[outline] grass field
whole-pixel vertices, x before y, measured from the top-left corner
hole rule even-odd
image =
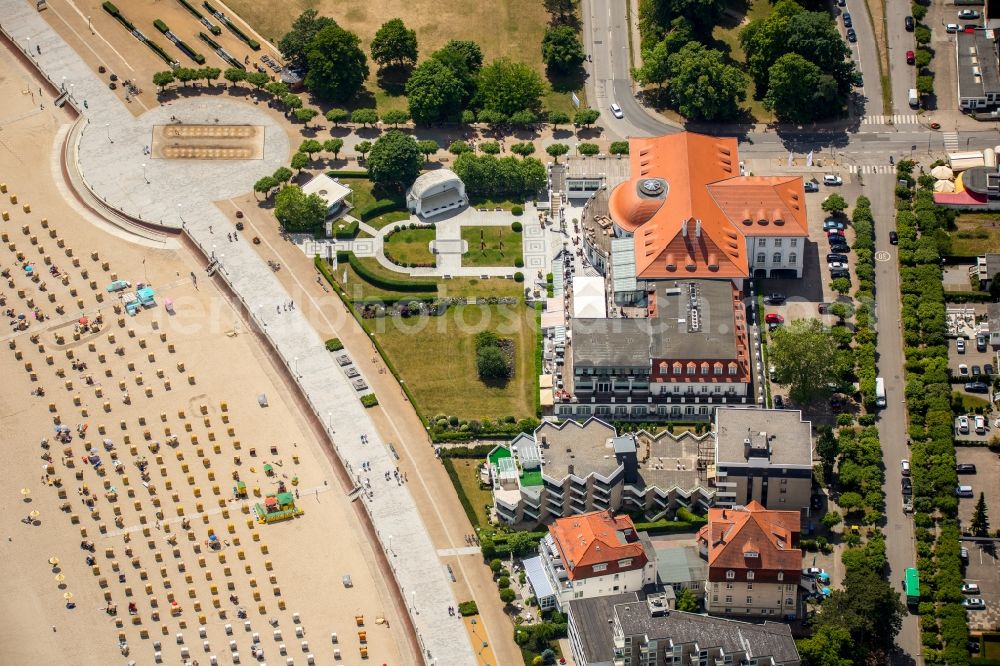
[[[408,385],[423,413],[429,416],[440,413],[457,416],[461,419],[494,418],[510,415],[520,418],[534,416],[534,394],[536,383],[534,357],[536,331],[534,323],[534,311],[521,304],[507,306],[503,305],[451,307],[445,315],[438,317],[388,318],[363,321],[366,329],[377,337],[402,378]],[[478,379],[476,371],[474,335],[481,330],[492,330],[502,337],[514,339],[516,348],[515,371],[512,379],[504,384],[488,385]]]
[[[460,498],[464,496],[473,513],[470,519],[474,527],[485,527],[489,525],[488,515],[486,505],[492,505],[493,501],[491,491],[481,487],[477,470],[482,461],[477,459],[448,458],[443,461],[446,466],[451,465],[455,472],[455,478],[459,481],[456,490]]]
[[[431,264],[435,262],[435,257],[429,249],[429,243],[435,239],[436,230],[429,228],[418,228],[401,230],[392,234],[385,243],[386,256],[398,264]]]
[[[294,18],[307,8],[315,8],[320,14],[334,18],[340,26],[359,35],[364,51],[370,55],[369,47],[371,39],[382,24],[391,18],[398,17],[417,33],[420,59],[424,59],[451,39],[472,40],[481,45],[486,63],[504,55],[528,63],[544,76],[540,45],[549,18],[540,0],[496,0],[492,2],[478,2],[474,0],[455,0],[445,3],[434,0],[413,0],[404,3],[393,0],[371,0],[363,3],[356,0],[302,0],[280,3],[267,3],[256,0],[228,0],[227,4],[266,38],[275,43],[288,31]],[[406,107],[405,96],[392,94],[398,85],[389,86],[388,91],[378,87],[376,67],[369,61],[370,75],[366,87],[370,92],[380,111]],[[566,111],[572,110],[569,92],[548,94],[543,101],[547,109]]]
[[[523,259],[522,234],[514,231],[509,227],[487,226],[462,226],[461,231],[461,238],[468,243],[468,251],[462,255],[462,265],[491,267],[498,266],[515,266],[517,261]]]
[[[523,287],[511,279],[499,278],[481,279],[472,277],[464,278],[441,279],[436,281],[436,291],[425,293],[404,292],[389,290],[374,286],[363,280],[346,262],[339,265],[335,273],[335,279],[345,288],[350,299],[357,300],[376,298],[427,297],[439,296],[444,297],[519,297],[524,295]],[[358,260],[375,274],[396,279],[407,279],[407,274],[386,269],[373,258],[363,257]],[[430,278],[421,278],[421,281],[435,281]],[[347,275],[346,284],[344,280],[345,270]]]
[[[952,254],[960,256],[979,256],[989,252],[1000,252],[1000,216],[986,213],[961,214],[956,220],[957,231],[951,234]]]
[[[717,43],[715,47],[728,53],[731,59],[738,63],[745,63],[746,58],[739,41],[739,32],[750,22],[759,18],[764,18],[770,14],[772,7],[770,0],[751,0],[747,3],[737,0],[730,0],[719,25],[714,28],[712,35]],[[763,108],[761,101],[754,99],[754,85],[751,81],[748,85],[745,105],[753,117],[759,122],[769,122],[774,119],[773,114]]]

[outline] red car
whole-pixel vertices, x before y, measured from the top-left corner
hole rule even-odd
[[[768,313],[765,317],[765,322],[768,324],[773,324],[775,325],[784,323],[784,318],[781,314],[775,313]]]
[[[914,51],[911,50],[906,52],[906,60],[907,64],[911,65],[915,64],[915,56]]]

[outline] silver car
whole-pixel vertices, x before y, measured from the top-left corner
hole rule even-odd
[[[616,103],[612,103],[610,108],[613,115],[618,119],[622,119],[624,115],[622,110],[620,106]]]

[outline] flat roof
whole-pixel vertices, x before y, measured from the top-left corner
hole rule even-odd
[[[568,419],[558,426],[548,421],[542,423],[535,431],[535,437],[544,458],[543,472],[551,478],[561,479],[570,474],[570,466],[574,467],[572,473],[581,478],[595,471],[605,477],[613,473],[618,466],[612,443],[616,433],[613,427],[597,419],[591,419],[583,423]]]
[[[797,466],[812,467],[813,452],[811,422],[803,420],[801,411],[793,410],[727,407],[718,407],[715,414],[717,444],[716,451],[716,465],[748,465]],[[749,437],[755,450],[761,450],[761,455],[753,455],[748,459],[745,450],[745,440]]]
[[[994,44],[994,31],[981,29],[967,32],[963,30],[956,34],[956,42],[958,73],[959,98],[985,98],[989,93],[1000,94],[1000,69]]]
[[[706,561],[701,558],[698,547],[693,546],[674,546],[656,549],[656,568],[659,581],[662,585],[669,586],[675,583],[684,583],[692,581],[706,581],[708,572],[708,566]]]
[[[527,578],[531,584],[531,588],[537,598],[540,599],[550,596],[554,596],[555,592],[548,577],[546,576],[540,555],[522,561]]]
[[[315,175],[309,182],[302,186],[302,191],[306,194],[316,194],[325,200],[330,207],[338,203],[351,193],[351,189],[323,173]]]
[[[572,354],[574,366],[595,367],[651,367],[651,359],[713,360],[724,359],[737,359],[736,326],[732,283],[728,280],[668,280],[656,283],[654,317],[640,318],[575,319],[571,321],[573,336]],[[697,313],[692,306],[692,292],[696,294]]]
[[[607,300],[605,295],[604,280],[601,276],[576,276],[572,280],[573,318],[603,318],[607,316]]]
[[[639,602],[642,597],[636,592],[567,601],[567,606],[577,631],[587,663],[612,663],[614,659],[613,624],[608,621],[614,619],[614,609],[616,604],[630,602]]]

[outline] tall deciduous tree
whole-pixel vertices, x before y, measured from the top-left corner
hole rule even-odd
[[[164,71],[155,72],[152,78],[152,82],[162,90],[168,85],[174,81],[175,77],[173,71],[166,70]]]
[[[386,186],[404,188],[412,184],[420,172],[424,160],[415,139],[399,131],[392,130],[378,138],[373,145],[368,161],[369,178],[374,182]]]
[[[318,111],[312,108],[307,107],[305,108],[301,108],[295,109],[294,114],[296,120],[303,123],[306,128],[308,125],[319,113]]]
[[[583,108],[578,110],[574,116],[574,123],[586,127],[590,127],[597,120],[600,115],[600,110],[589,108]]]
[[[245,80],[257,89],[259,92],[270,80],[267,74],[262,72],[255,72],[246,72]]]
[[[563,155],[569,152],[569,146],[561,143],[553,143],[546,147],[546,153],[553,157],[556,163],[558,163],[558,158]]]
[[[356,109],[351,115],[351,121],[357,124],[359,123],[364,126],[377,124],[379,117],[376,109],[370,108],[364,109]]]
[[[462,83],[452,69],[436,58],[431,58],[415,68],[407,80],[406,89],[410,113],[416,123],[423,125],[458,119],[462,109],[464,90]]]
[[[355,150],[361,157],[361,159],[365,159],[365,157],[372,149],[372,142],[365,140],[358,142],[355,146]]]
[[[905,609],[899,598],[899,593],[884,577],[882,571],[876,571],[866,568],[848,567],[844,580],[844,589],[834,591],[823,603],[823,612],[817,615],[817,630],[826,627],[845,629],[852,637],[854,663],[863,663],[866,655],[876,651],[884,651],[891,648],[895,636],[900,630]]]
[[[279,181],[272,176],[265,176],[254,183],[254,192],[264,194],[266,199],[269,196],[273,189],[279,185]]]
[[[483,63],[483,52],[477,43],[464,40],[451,40],[443,47],[432,54],[431,58],[438,61],[450,69],[463,87],[462,104],[466,106],[476,93],[478,82],[477,78]]]
[[[839,92],[837,82],[832,75],[824,73],[819,66],[796,53],[789,53],[782,56],[770,67],[768,76],[769,84],[763,101],[765,108],[772,109],[779,118],[793,122],[807,122],[835,114],[841,109],[838,100]]]
[[[847,207],[847,201],[838,193],[832,193],[822,202],[821,207],[823,211],[833,214],[838,214],[843,212]]]
[[[652,46],[643,49],[643,65],[633,71],[633,76],[636,80],[644,85],[654,85],[661,86],[668,81],[671,75],[668,58],[681,50],[685,44],[695,39],[690,23],[682,18],[675,18],[671,24],[668,32]]]
[[[772,333],[772,344],[769,351],[769,359],[775,367],[776,378],[779,383],[790,387],[790,396],[795,402],[806,404],[830,394],[829,384],[839,377],[840,360],[833,337],[820,321],[814,320],[796,320],[791,325],[780,327]]]
[[[332,138],[323,142],[323,150],[333,154],[334,160],[339,159],[339,153],[342,149],[344,145],[344,140],[340,138]]]
[[[395,129],[399,124],[407,122],[410,118],[410,114],[406,111],[401,109],[391,109],[383,114],[382,120],[386,124],[392,125]]]
[[[304,69],[308,66],[307,59],[308,47],[314,36],[324,28],[337,25],[332,18],[320,16],[315,9],[308,9],[298,16],[293,23],[290,30],[278,43],[278,48],[291,66],[300,69]]]
[[[333,108],[326,112],[325,118],[336,126],[350,119],[351,115],[347,110],[339,108]]]
[[[231,67],[224,70],[223,77],[231,84],[236,84],[246,79],[246,72],[239,68],[235,67]]]
[[[381,67],[386,67],[391,65],[402,66],[416,64],[418,53],[417,37],[414,30],[408,29],[400,18],[393,18],[383,24],[376,33],[371,43],[371,51],[372,59]]]
[[[689,119],[702,120],[732,119],[739,113],[740,104],[746,97],[747,77],[740,69],[726,63],[721,52],[694,42],[690,42],[669,59],[672,76],[669,92],[671,102],[681,114]]]
[[[585,59],[583,47],[574,29],[566,25],[560,25],[546,29],[541,45],[542,56],[543,60],[550,70],[555,73],[567,73],[579,67]]]
[[[310,231],[315,229],[324,222],[327,214],[327,204],[322,198],[315,194],[306,195],[298,185],[287,185],[280,190],[275,198],[275,214],[278,220],[287,231],[293,232]]]
[[[324,101],[344,101],[353,97],[361,88],[369,73],[366,56],[360,47],[360,41],[356,35],[335,25],[331,25],[320,30],[309,43],[306,57],[308,69],[304,82],[307,88]]]
[[[540,105],[540,100],[544,87],[541,77],[528,65],[505,58],[501,58],[482,68],[479,75],[479,94],[484,110],[502,113],[507,117],[520,110],[536,110]]]
[[[428,161],[430,156],[436,153],[440,148],[439,144],[434,140],[426,140],[418,140],[418,148]]]

